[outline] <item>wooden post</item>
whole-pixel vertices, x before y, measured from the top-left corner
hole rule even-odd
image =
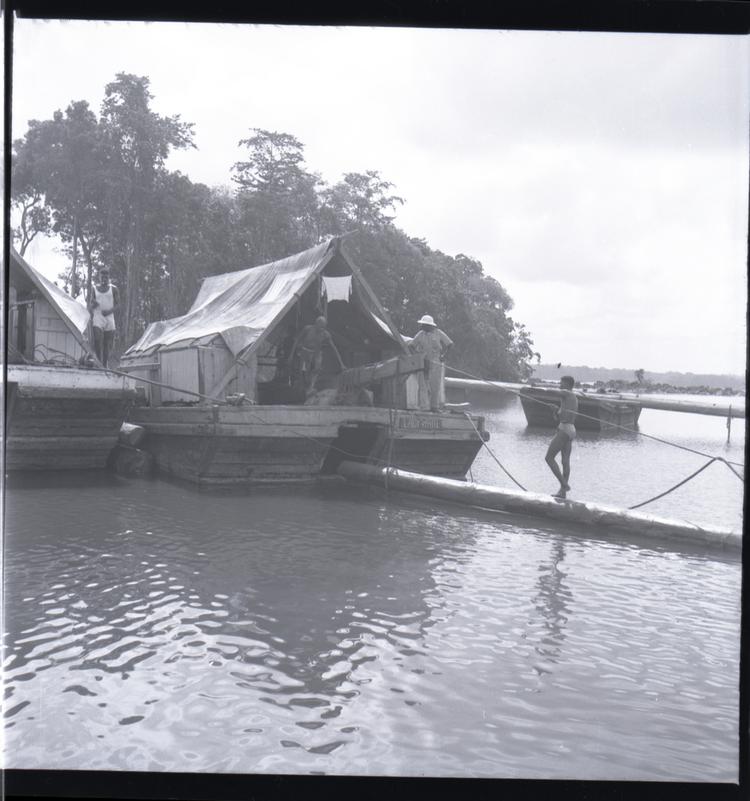
[[[730,402],[728,413],[726,425],[727,429],[727,445],[731,444],[730,443],[731,428],[732,414],[732,405]]]

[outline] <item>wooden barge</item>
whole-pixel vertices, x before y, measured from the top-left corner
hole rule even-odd
[[[576,393],[579,405],[578,409],[579,413],[574,423],[577,430],[588,431],[596,431],[615,430],[616,425],[635,430],[642,409],[639,403],[616,400],[609,400],[580,393]],[[528,425],[551,428],[557,427],[557,422],[552,412],[559,407],[562,395],[558,389],[535,387],[524,387],[518,393]]]
[[[8,354],[5,414],[5,468],[10,471],[103,468],[117,440],[120,427],[136,394],[130,381],[81,364],[100,366],[84,336],[88,323],[88,311],[33,269],[15,250],[11,250],[9,277]]]
[[[126,385],[126,379],[89,369],[38,365],[9,365],[6,389],[6,441],[5,462],[6,470],[48,470],[105,468],[110,453],[117,443],[120,428],[135,395],[135,390]]]
[[[159,469],[172,476],[206,486],[309,480],[321,475],[334,475],[343,460],[386,466],[390,464],[427,474],[458,478],[465,476],[482,444],[473,427],[463,415],[415,411],[391,412],[387,409],[338,406],[250,406],[201,405],[190,407],[133,408],[129,420],[147,430],[144,447],[153,455]],[[483,431],[483,419],[475,418],[475,425]]]
[[[206,278],[191,309],[184,316],[152,324],[121,358],[120,368],[147,381],[147,406],[132,409],[128,421],[146,429],[142,447],[152,454],[159,471],[202,485],[216,486],[313,479],[321,475],[334,474],[342,458],[365,463],[396,466],[438,476],[464,478],[487,435],[483,419],[456,412],[432,412],[423,409],[424,357],[412,352],[336,237],[303,253],[261,266]],[[306,392],[290,358],[297,335],[321,315],[346,367],[342,372],[331,351],[324,349],[315,391]]]

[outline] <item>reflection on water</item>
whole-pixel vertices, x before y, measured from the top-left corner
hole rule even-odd
[[[565,552],[564,542],[553,536],[550,558],[539,565],[538,590],[535,600],[535,607],[541,618],[544,634],[536,649],[542,661],[534,667],[540,673],[550,673],[557,662],[565,635],[565,626],[567,622],[568,603],[572,600],[572,595],[564,582],[565,573],[561,565],[564,560]]]
[[[5,731],[8,766],[22,768],[618,779],[736,780],[736,758],[740,564],[732,557],[551,524],[342,484],[207,494],[179,484],[70,473],[8,484],[6,531]],[[685,469],[692,457],[673,468],[660,445],[627,435],[603,438],[585,434],[574,446],[574,497],[640,499]],[[543,460],[549,433],[526,430],[515,403],[487,412],[495,450],[520,479],[539,489],[551,480]],[[738,519],[741,494],[724,468],[662,507],[727,524]],[[706,419],[681,436],[714,449],[720,445]],[[477,478],[502,484],[495,463],[485,456],[477,460]],[[642,427],[660,430],[644,413]]]

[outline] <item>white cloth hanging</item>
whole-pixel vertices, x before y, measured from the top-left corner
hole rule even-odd
[[[339,300],[349,302],[352,289],[352,275],[339,277],[323,276],[324,287],[328,302]]]

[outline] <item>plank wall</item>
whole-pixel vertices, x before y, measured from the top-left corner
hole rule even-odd
[[[34,321],[35,327],[34,338],[35,358],[40,360],[45,359],[63,359],[62,354],[77,362],[84,354],[84,350],[55,310],[43,299],[37,299],[34,304]]]

